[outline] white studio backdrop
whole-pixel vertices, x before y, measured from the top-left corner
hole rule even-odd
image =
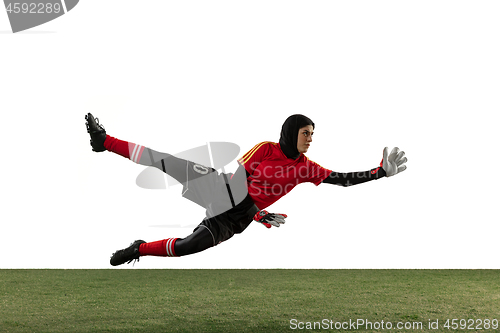
[[[2,202],[1,237],[4,253],[0,268],[110,268],[109,255],[139,238],[148,241],[187,236],[204,217],[204,210],[180,196],[180,185],[166,190],[145,190],[135,185],[136,176],[145,168],[110,152],[92,153],[83,115],[90,111],[99,118],[111,136],[173,154],[213,141],[229,141],[241,146],[240,156],[261,141],[278,141],[282,123],[290,114],[303,113],[316,123],[314,140],[307,156],[325,167],[341,172],[362,171],[378,166],[384,146],[397,146],[406,152],[408,169],[400,175],[347,188],[329,185],[302,184],[267,210],[289,215],[286,225],[268,230],[255,222],[243,233],[218,246],[201,253],[181,258],[143,258],[134,268],[500,268],[498,258],[499,219],[498,214],[498,122],[500,81],[499,4],[493,1],[348,2],[316,1],[213,1],[166,2],[153,0],[143,3],[129,1],[83,2],[65,16],[25,32],[11,34],[6,14],[0,14],[0,109],[2,113]],[[235,160],[225,170],[233,173],[238,166]]]

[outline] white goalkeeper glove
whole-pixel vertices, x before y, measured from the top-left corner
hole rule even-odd
[[[388,152],[388,147],[385,147],[383,151],[383,159],[381,165],[385,172],[387,177],[390,177],[399,173],[406,170],[406,166],[407,158],[403,156],[405,155],[404,151],[400,151],[398,147],[393,148],[390,154]]]
[[[261,210],[255,214],[253,219],[258,222],[261,223],[268,228],[271,228],[271,226],[279,227],[280,225],[285,223],[285,218],[288,216],[285,214],[278,214],[270,213],[265,210]]]

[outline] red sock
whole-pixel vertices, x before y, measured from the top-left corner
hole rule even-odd
[[[103,145],[109,151],[111,151],[131,160],[139,164],[140,159],[145,147],[140,145],[125,141],[117,139],[111,136],[107,135]]]
[[[173,257],[178,256],[175,254],[174,247],[175,243],[178,238],[170,238],[162,240],[148,243],[143,243],[140,245],[139,252],[141,256],[145,256],[149,255],[154,256],[161,256],[165,257],[166,256]]]

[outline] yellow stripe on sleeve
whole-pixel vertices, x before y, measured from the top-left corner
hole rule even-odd
[[[251,150],[244,155],[238,160],[242,165],[248,162],[253,155],[257,152],[259,148],[266,144],[271,142],[262,142],[253,147]]]

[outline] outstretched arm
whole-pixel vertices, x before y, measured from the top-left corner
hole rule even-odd
[[[406,170],[406,165],[407,159],[404,155],[404,151],[400,151],[396,146],[389,155],[388,151],[388,147],[385,147],[383,153],[383,157],[379,167],[367,171],[357,172],[341,173],[337,172],[333,172],[322,182],[325,183],[332,184],[346,187],[363,183],[369,181],[379,179],[385,176],[389,177]]]
[[[333,171],[323,182],[324,183],[332,184],[341,186],[346,187],[363,183],[369,181],[382,178],[387,175],[383,168],[378,167],[367,171],[356,172],[342,173]]]

